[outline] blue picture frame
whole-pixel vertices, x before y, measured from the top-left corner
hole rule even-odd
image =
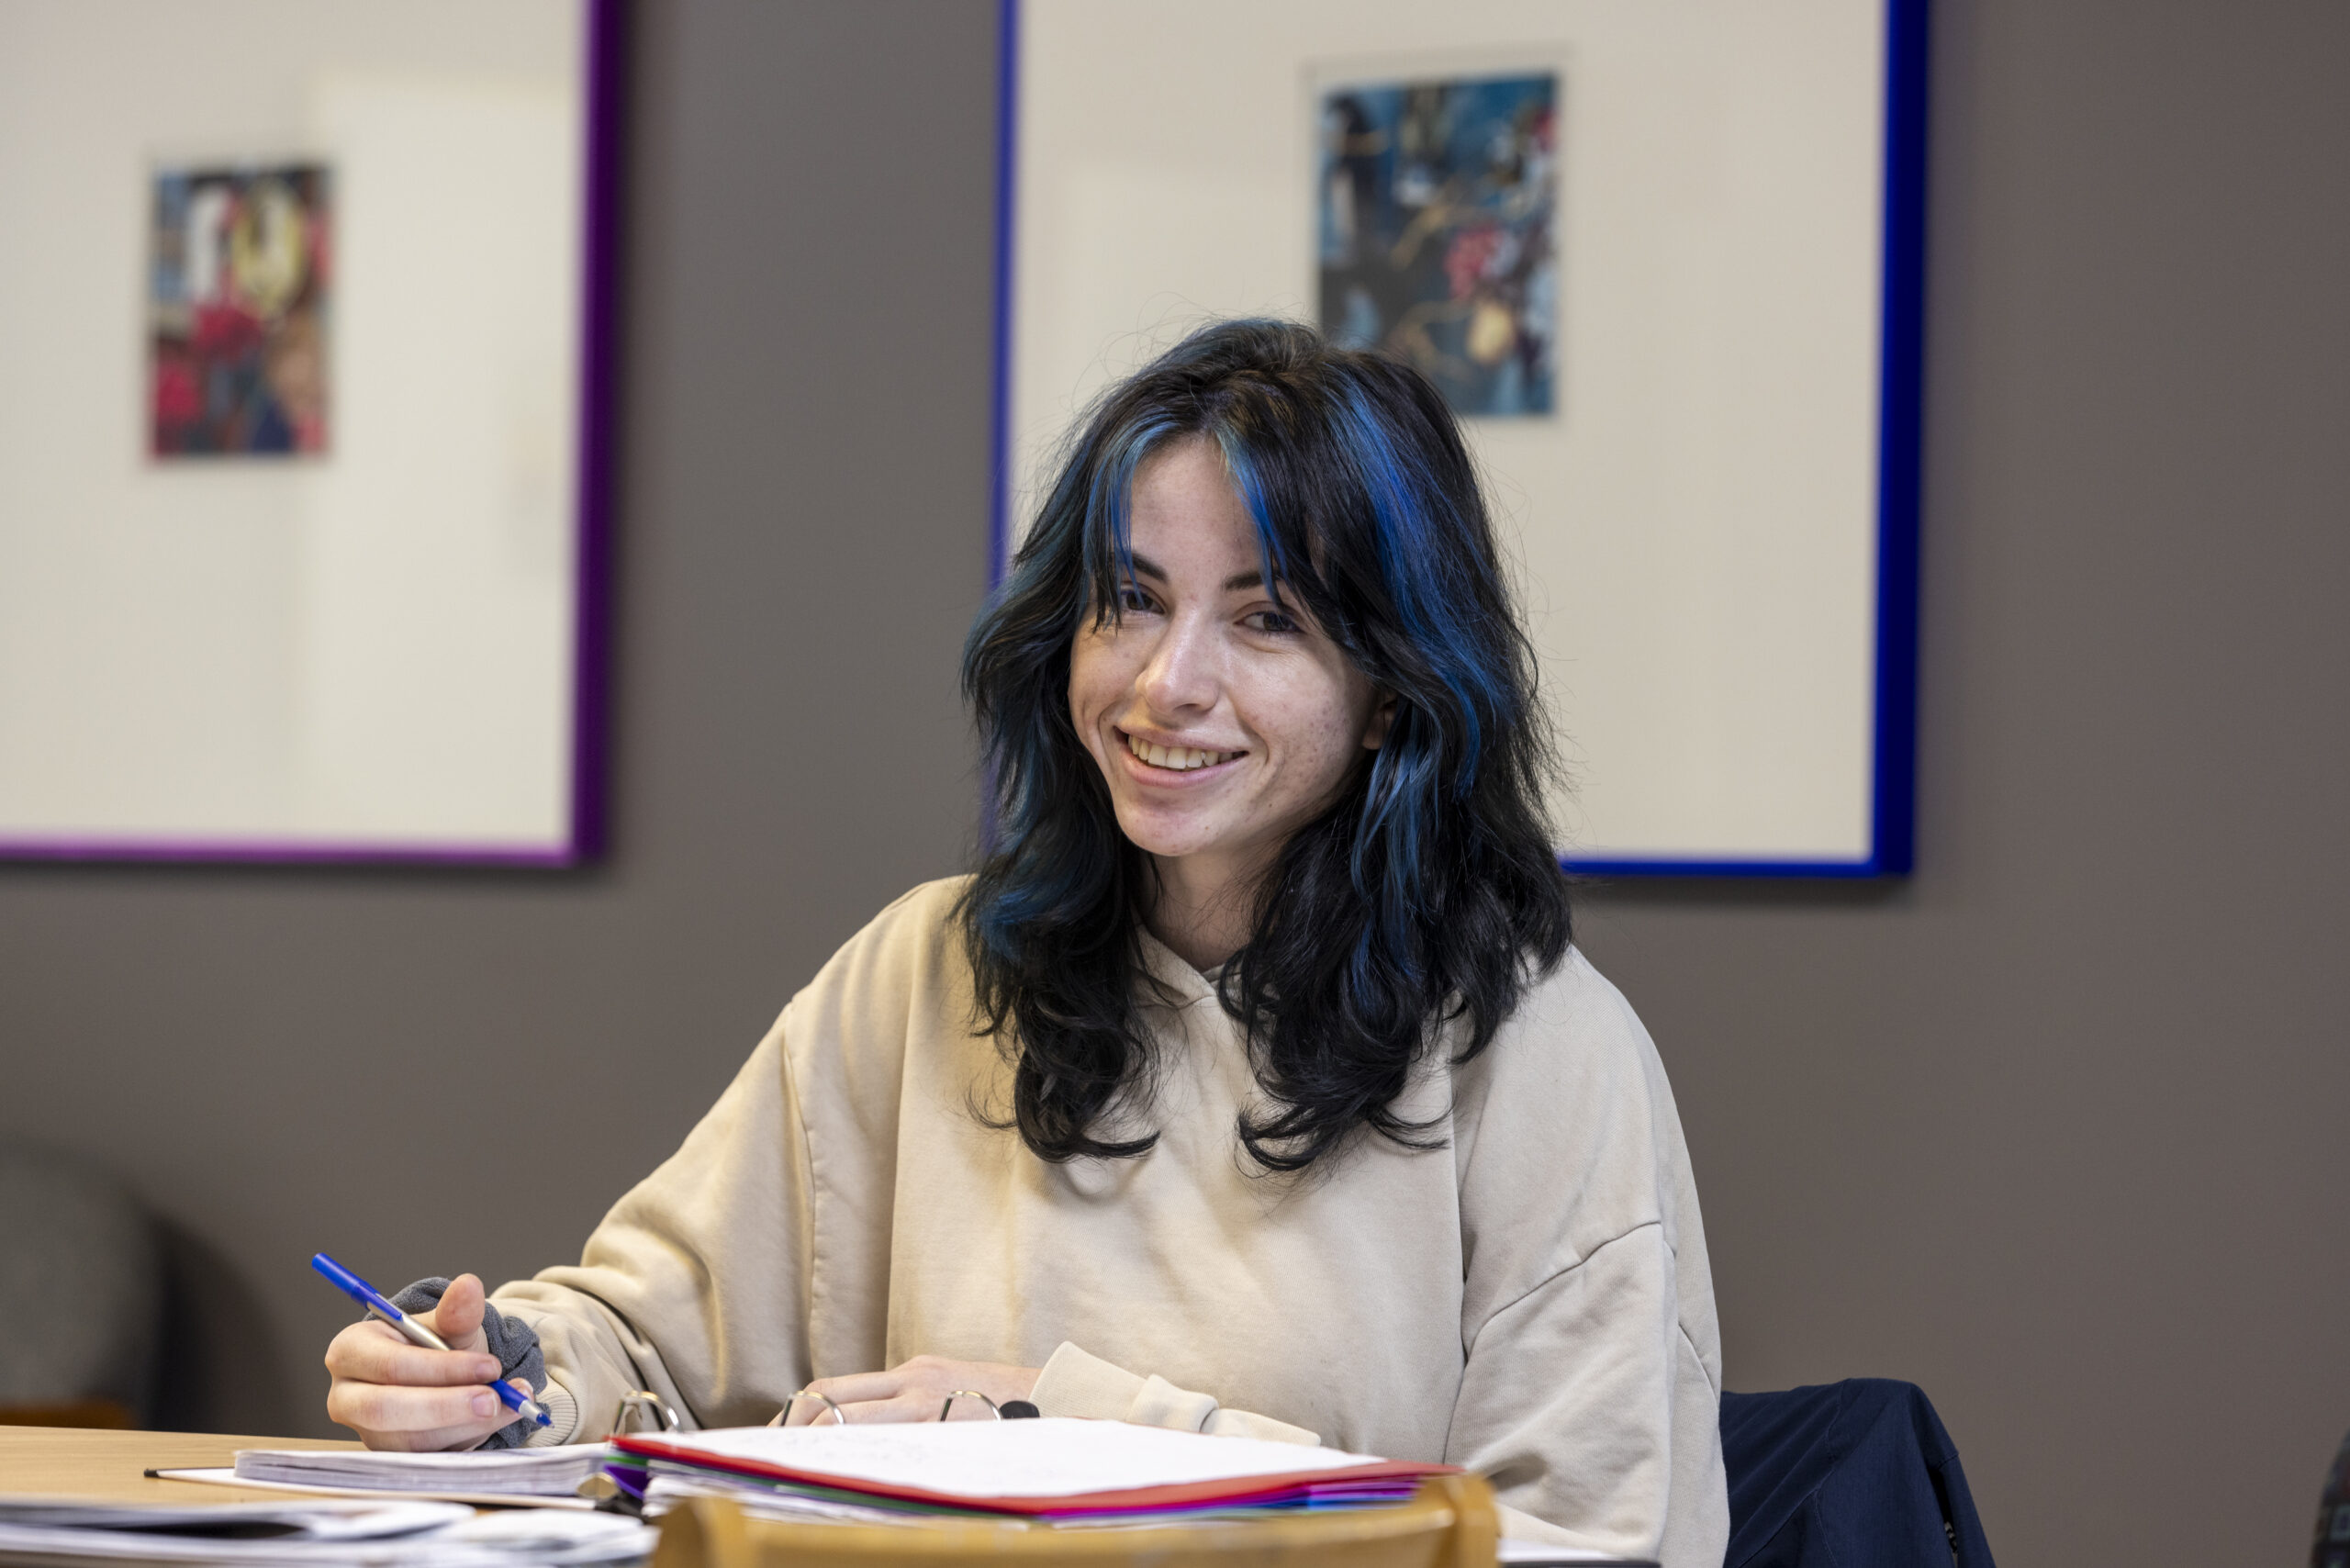
[[[1927,127],[1930,0],[1886,0],[1884,165],[1874,639],[1868,852],[1855,858],[1651,858],[1561,855],[1561,866],[1572,873],[1604,879],[1812,879],[1858,880],[1907,877],[1915,870]],[[1016,227],[1021,0],[1000,0],[998,138],[990,531],[990,588],[1000,583],[1009,547],[1013,314]]]

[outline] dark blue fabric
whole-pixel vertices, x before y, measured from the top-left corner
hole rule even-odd
[[[2311,1557],[2311,1568],[2350,1568],[2350,1434],[2345,1436],[2327,1475],[2327,1482],[2322,1493]]]
[[[1774,1393],[1722,1395],[1721,1429],[1732,1523],[1725,1568],[1993,1568],[1993,1561],[1953,1445],[1925,1394],[1913,1384],[1888,1380],[1861,1379]]]

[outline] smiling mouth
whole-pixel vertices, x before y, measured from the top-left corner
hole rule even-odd
[[[1218,765],[1246,755],[1243,751],[1209,751],[1188,747],[1162,745],[1120,731],[1131,753],[1139,760],[1149,766],[1172,771],[1189,771]]]

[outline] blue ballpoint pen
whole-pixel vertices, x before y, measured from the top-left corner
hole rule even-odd
[[[389,1325],[417,1346],[446,1351],[452,1348],[442,1338],[386,1299],[367,1282],[322,1252],[312,1259],[312,1267],[378,1319]],[[520,1417],[543,1427],[551,1426],[551,1416],[536,1402],[503,1380],[488,1384],[503,1402]]]

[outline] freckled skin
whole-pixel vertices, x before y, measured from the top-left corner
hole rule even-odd
[[[1380,745],[1390,711],[1371,683],[1294,604],[1285,605],[1260,583],[1235,584],[1261,567],[1256,528],[1214,444],[1195,436],[1156,452],[1136,473],[1129,524],[1137,580],[1123,589],[1121,620],[1081,623],[1072,649],[1069,698],[1073,723],[1106,779],[1121,830],[1151,857],[1160,885],[1150,924],[1155,934],[1193,964],[1216,964],[1247,940],[1251,891],[1281,846],[1334,799],[1364,749]],[[1244,756],[1192,773],[1153,767],[1133,756],[1125,737]]]

